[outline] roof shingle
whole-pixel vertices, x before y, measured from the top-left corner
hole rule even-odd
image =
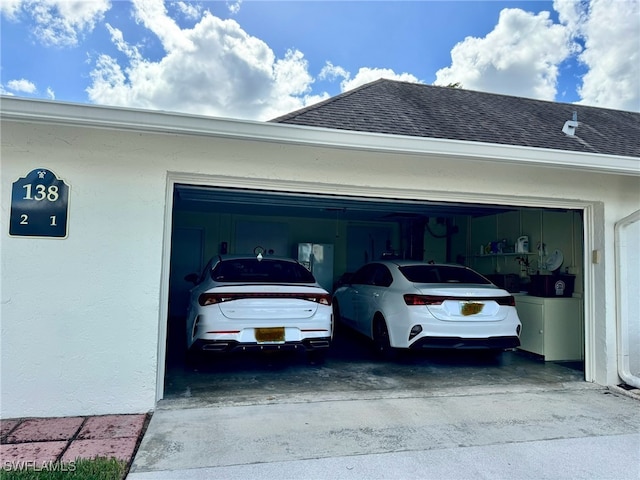
[[[271,120],[271,122],[375,133],[469,141],[632,157],[640,157],[640,113],[613,110],[580,105],[552,102],[453,88],[380,79],[313,105]],[[575,111],[579,124],[573,137],[561,132],[565,122],[572,119]]]

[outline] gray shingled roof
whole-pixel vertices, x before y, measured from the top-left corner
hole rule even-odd
[[[381,79],[316,104],[271,120],[271,122],[376,133],[471,141],[634,157],[640,157],[640,113],[621,111],[563,103],[559,103],[445,87],[418,84]],[[575,111],[579,124],[574,137],[562,133],[565,122],[572,119]]]

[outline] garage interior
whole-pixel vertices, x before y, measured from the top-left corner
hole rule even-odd
[[[271,390],[274,395],[316,391],[320,385],[323,391],[409,389],[431,384],[442,388],[495,383],[507,385],[524,381],[536,383],[579,381],[584,380],[584,338],[582,269],[583,257],[583,211],[532,207],[416,201],[210,187],[199,185],[178,184],[174,186],[164,399],[206,398],[210,401],[222,401],[230,395],[237,399]],[[491,278],[497,284],[516,294],[517,309],[523,323],[522,348],[493,358],[474,351],[435,351],[407,352],[394,361],[382,361],[374,355],[367,340],[337,324],[333,347],[323,364],[309,364],[302,353],[277,353],[207,356],[195,365],[185,363],[185,320],[190,283],[183,279],[189,273],[199,273],[210,257],[219,254],[251,254],[255,252],[297,258],[300,243],[330,245],[333,256],[333,272],[321,285],[331,292],[344,276],[369,261],[387,257],[464,264]],[[539,273],[567,276],[574,294],[558,299],[521,294],[535,287],[530,281]],[[549,273],[546,261],[560,251],[563,258],[561,266]],[[520,252],[523,236],[528,242],[528,252]],[[537,293],[553,298],[553,292]],[[558,315],[571,319],[557,322]]]

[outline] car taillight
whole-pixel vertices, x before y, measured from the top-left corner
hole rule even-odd
[[[405,303],[410,306],[439,305],[443,303],[449,297],[428,295],[409,294],[405,294],[404,299]]]
[[[316,300],[311,300],[316,302],[323,305],[330,306],[332,302],[332,298],[331,295],[326,294],[322,294],[315,297]]]
[[[213,293],[202,293],[199,298],[198,301],[201,306],[207,306],[226,302],[234,300],[244,299],[267,298],[292,298],[302,300],[309,301],[323,305],[330,306],[332,298],[330,294],[315,294],[293,293]]]
[[[201,294],[198,300],[201,306],[206,306],[224,302],[231,299],[222,295],[216,294],[211,294],[205,293]]]
[[[515,298],[512,296],[479,298],[461,297],[454,297],[412,294],[405,294],[404,299],[405,303],[410,306],[441,305],[445,300],[462,301],[494,301],[500,305],[509,306],[515,306]]]
[[[510,306],[516,306],[515,300],[514,296],[507,296],[503,297],[497,297],[493,298],[499,305]]]

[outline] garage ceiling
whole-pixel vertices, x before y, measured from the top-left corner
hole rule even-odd
[[[404,219],[427,217],[449,217],[461,215],[481,216],[515,210],[501,206],[445,203],[441,202],[415,201],[329,195],[306,194],[222,188],[179,184],[175,186],[174,199],[174,208],[179,211],[194,211],[199,212],[208,211],[242,215],[298,217],[325,219],[335,219],[359,221],[398,221]]]

